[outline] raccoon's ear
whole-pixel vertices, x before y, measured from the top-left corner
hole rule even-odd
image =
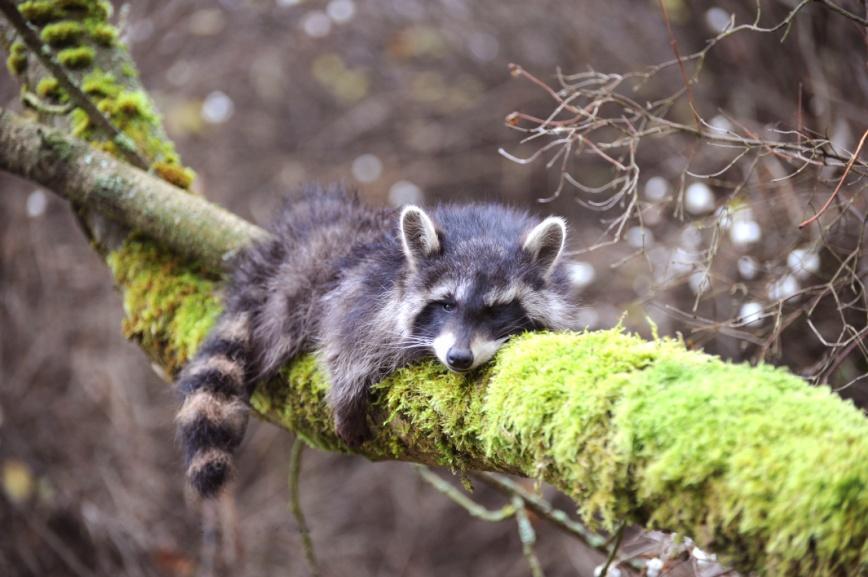
[[[566,233],[566,223],[563,218],[551,216],[545,219],[528,233],[523,244],[523,250],[529,253],[535,264],[543,267],[545,276],[550,273],[561,254],[565,245]]]
[[[437,231],[431,218],[419,207],[412,205],[403,207],[400,217],[400,231],[402,244],[405,255],[411,265],[420,259],[436,254],[440,251],[440,243]]]

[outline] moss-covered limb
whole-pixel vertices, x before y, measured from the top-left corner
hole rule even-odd
[[[11,71],[22,86],[22,94],[37,93],[38,99],[24,97],[24,105],[41,104],[33,108],[42,122],[87,142],[95,148],[121,158],[142,157],[139,163],[161,179],[185,189],[190,189],[194,176],[194,172],[182,164],[173,144],[166,135],[155,107],[141,85],[135,65],[110,20],[112,7],[108,0],[19,0],[15,3],[18,13],[27,23],[32,34],[20,34],[7,18],[0,18],[0,36],[9,41]],[[130,232],[125,226],[84,205],[75,203],[73,207],[85,233],[99,252],[104,255],[121,244]],[[119,134],[99,121],[100,115],[119,130]],[[96,116],[90,106],[82,103],[81,92],[100,114]],[[46,68],[46,61],[55,62],[59,67]],[[29,39],[33,47],[29,50],[22,40]],[[7,7],[11,1],[2,0]]]
[[[87,116],[89,121],[107,134],[116,142],[128,142],[128,145],[119,148],[120,153],[128,160],[140,168],[147,168],[147,162],[138,152],[135,146],[108,117],[103,114],[91,100],[68,75],[67,69],[75,69],[84,68],[92,64],[95,54],[93,47],[81,44],[85,31],[85,26],[77,20],[64,20],[45,25],[42,30],[42,40],[30,27],[11,0],[0,0],[0,10],[19,35],[24,43],[76,104]],[[46,45],[56,47],[65,47],[57,53],[56,59]]]
[[[56,81],[62,89],[52,91],[49,97],[58,101],[69,99],[77,105],[69,114],[52,116],[43,120],[113,154],[123,156],[134,152],[144,168],[148,168],[182,188],[188,188],[194,174],[181,163],[173,144],[167,137],[156,109],[139,82],[137,70],[126,48],[118,38],[118,31],[110,21],[112,6],[105,0],[28,0],[15,2],[0,0],[0,8],[7,20],[0,23],[10,35],[18,36],[20,46],[27,46],[26,77],[19,75],[21,82],[33,88],[46,79]]]
[[[240,247],[265,235],[264,231],[199,197],[180,193],[178,189],[157,178],[54,130],[23,119],[0,108],[0,168],[42,184],[75,203],[97,210],[127,226],[145,233],[181,254],[190,255],[215,271],[220,270],[227,257]]]
[[[665,339],[649,342],[616,330],[579,334],[530,334],[514,339],[487,368],[468,378],[450,374],[434,362],[403,369],[375,387],[371,425],[375,434],[358,452],[374,459],[396,459],[448,466],[457,470],[510,471],[545,480],[575,498],[585,520],[613,531],[622,520],[689,535],[741,569],[771,576],[856,576],[868,571],[868,418],[825,388],[814,388],[782,369],[727,364],[714,357],[686,350],[680,342]],[[125,292],[126,331],[167,368],[175,371],[194,350],[220,310],[213,281],[203,277],[201,271],[143,243],[130,242],[109,260]],[[346,451],[334,433],[324,397],[328,386],[314,359],[308,356],[296,360],[276,379],[260,387],[252,402],[260,415],[304,437],[309,443],[330,450]]]
[[[447,373],[436,363],[426,363],[398,372],[376,387],[371,424],[375,436],[358,451],[373,459],[399,459],[464,469],[514,472],[546,480],[576,499],[585,519],[613,530],[621,520],[687,533],[740,568],[768,575],[841,576],[868,573],[868,419],[825,389],[814,389],[782,370],[729,365],[669,341],[646,342],[618,331],[586,334],[530,335],[515,339],[488,367],[467,379]],[[251,226],[79,143],[0,112],[0,165],[109,214],[200,260],[195,267],[152,243],[123,236],[107,259],[124,296],[125,329],[171,375],[190,357],[220,312],[215,275],[223,255],[262,232]],[[146,95],[138,85],[133,65],[109,28],[107,3],[97,0],[29,0],[18,7],[66,67],[66,72],[147,158],[152,171],[171,182],[188,187],[192,176],[179,162]],[[346,450],[336,437],[324,398],[329,385],[310,356],[298,359],[277,378],[261,386],[252,403],[262,416],[296,432],[311,444],[330,450]],[[115,155],[119,143],[93,125],[88,115],[78,109],[57,118],[60,127]],[[12,67],[37,87],[48,75],[27,52],[14,48]],[[42,85],[45,98],[63,100],[64,94],[49,82]]]

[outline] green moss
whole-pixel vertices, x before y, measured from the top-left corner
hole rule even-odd
[[[65,93],[61,87],[57,79],[51,76],[46,76],[39,81],[36,88],[36,91],[39,96],[43,98],[49,98],[57,100],[63,99],[65,97]]]
[[[98,51],[110,50],[111,58],[102,60],[111,62],[114,73],[96,69],[88,70],[81,80],[81,89],[92,98],[96,106],[124,136],[113,137],[91,121],[82,110],[74,109],[70,114],[71,131],[74,136],[88,141],[95,147],[117,156],[126,156],[131,150],[146,160],[155,174],[184,189],[189,190],[195,176],[193,171],[182,165],[173,144],[164,134],[161,119],[148,95],[138,88],[137,72],[124,48],[117,45],[117,30],[107,20],[111,13],[111,4],[103,0],[35,0],[21,4],[30,20],[44,26],[40,32],[44,41],[59,50],[55,56],[62,66],[76,70],[84,70],[93,65]],[[21,49],[13,52],[8,61],[11,70],[22,71],[27,61],[23,45]],[[46,94],[51,93],[61,98],[65,97],[52,81],[41,84]],[[93,40],[93,46],[84,44],[88,39]]]
[[[161,120],[145,92],[140,90],[126,90],[113,74],[98,70],[93,70],[83,77],[82,90],[95,99],[96,105],[129,140],[127,142],[146,158],[151,160],[154,172],[173,184],[188,190],[195,176],[192,170],[182,165],[171,141],[163,137],[160,128]],[[106,135],[90,130],[91,126],[80,123],[86,129],[79,132],[78,136],[93,141],[94,145],[112,154],[117,154],[121,151],[118,143],[107,139]]]
[[[769,575],[802,574],[833,575],[843,566],[853,568],[868,560],[868,423],[860,412],[825,389],[813,389],[791,374],[768,367],[735,366],[705,355],[685,351],[678,341],[646,342],[616,330],[578,335],[533,335],[517,339],[501,353],[486,395],[481,440],[491,458],[519,463],[526,475],[539,476],[569,490],[587,521],[598,521],[611,530],[623,519],[688,534],[742,568],[763,568]]]
[[[98,99],[110,99],[116,97],[122,89],[112,74],[104,72],[100,70],[96,70],[89,73],[83,77],[81,85],[81,90],[88,95]]]
[[[114,46],[118,38],[118,30],[113,26],[103,22],[98,22],[88,27],[88,33],[92,40],[99,45],[105,47],[110,47]]]
[[[157,176],[170,183],[183,189],[189,189],[195,178],[195,172],[188,168],[177,163],[157,162],[152,165],[152,169]]]
[[[451,374],[433,361],[400,370],[374,387],[371,414],[374,436],[360,451],[372,458],[401,458],[440,463],[458,470],[474,467],[515,472],[544,479],[574,497],[585,520],[611,529],[625,520],[689,535],[739,569],[769,576],[844,577],[868,570],[868,421],[862,413],[824,388],[812,388],[794,375],[766,366],[732,365],[700,353],[686,351],[679,341],[661,339],[648,342],[617,329],[583,334],[526,334],[513,339],[487,368],[467,378]],[[194,352],[220,312],[215,282],[197,267],[174,258],[147,241],[129,241],[108,260],[124,295],[125,332],[172,373]],[[296,431],[313,445],[332,450],[346,450],[334,435],[325,397],[329,384],[311,356],[295,360],[280,376],[260,387],[251,404],[269,419]]]
[[[111,17],[113,10],[111,3],[106,0],[53,0],[57,6],[68,14],[79,15],[86,15],[104,21]]]
[[[80,22],[68,20],[48,24],[43,27],[40,33],[40,37],[44,42],[53,47],[58,47],[69,46],[79,41],[85,32],[84,27]]]
[[[7,68],[11,74],[17,76],[22,74],[26,71],[28,62],[27,55],[27,50],[24,44],[19,41],[14,41],[11,46],[9,54],[6,61]]]
[[[348,451],[334,432],[330,412],[323,409],[329,384],[319,369],[313,356],[307,355],[298,359],[282,371],[279,376],[258,386],[251,403],[255,410],[284,425],[289,424],[309,445],[332,451]]]
[[[377,424],[380,430],[384,424],[391,426],[381,432],[381,442],[386,440],[390,451],[394,453],[396,442],[403,446],[399,453],[410,447],[425,447],[436,456],[438,464],[457,470],[464,470],[483,457],[478,440],[482,425],[482,397],[479,393],[484,389],[487,378],[487,371],[479,371],[471,378],[448,372],[440,363],[429,361],[407,369],[401,370],[374,386],[375,399],[374,406],[383,410],[384,420]]]
[[[54,0],[57,6],[70,12],[82,12],[86,11],[96,3],[88,0]]]
[[[59,63],[64,66],[71,69],[81,69],[87,67],[93,62],[95,55],[94,49],[88,46],[78,46],[60,50],[57,54],[57,58]]]
[[[636,468],[633,490],[647,512],[650,524],[685,532],[706,542],[727,544],[735,564],[760,566],[771,575],[833,574],[841,568],[868,562],[868,431],[865,416],[824,388],[811,388],[789,373],[769,367],[749,369],[700,356],[692,362],[665,358],[633,380],[619,379],[626,387],[613,417],[615,452]]]
[[[117,95],[114,101],[114,114],[122,114],[129,117],[137,116],[149,121],[154,121],[156,117],[154,112],[151,108],[150,101],[143,91],[123,91]]]
[[[63,17],[63,13],[62,8],[57,5],[57,3],[51,0],[29,0],[18,4],[18,9],[24,18],[34,24],[41,25]]]
[[[126,336],[136,341],[171,374],[175,373],[195,351],[215,321],[222,307],[215,293],[215,280],[203,276],[202,270],[197,266],[168,255],[150,241],[133,239],[125,242],[122,247],[109,255],[108,262],[117,283],[123,287],[125,320],[122,328]]]
[[[85,140],[90,140],[91,132],[91,122],[87,113],[82,108],[75,108],[70,113],[70,126],[71,134],[77,138]]]

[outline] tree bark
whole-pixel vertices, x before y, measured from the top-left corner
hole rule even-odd
[[[61,132],[23,119],[0,107],[0,168],[46,186],[73,203],[99,212],[124,226],[160,240],[161,244],[178,254],[195,258],[214,271],[219,271],[239,248],[266,235],[265,231],[199,197],[188,194],[168,183],[92,147],[84,142],[64,136]]]
[[[466,378],[449,373],[432,361],[401,370],[374,387],[370,424],[375,436],[356,451],[374,460],[395,459],[448,466],[454,470],[506,471],[545,480],[576,499],[585,521],[612,529],[627,521],[686,534],[740,569],[769,575],[842,576],[868,572],[868,419],[851,404],[780,369],[727,364],[714,357],[686,350],[681,342],[668,339],[643,340],[617,329],[592,333],[530,334],[513,339],[487,367]],[[0,116],[0,168],[44,184],[92,214],[99,212],[119,224],[120,234],[100,244],[124,300],[124,331],[172,377],[194,352],[221,311],[216,294],[226,256],[264,233],[260,229],[91,147],[117,154],[116,144],[70,121],[57,123],[64,132],[74,132],[90,145],[4,112]],[[303,355],[270,382],[261,384],[251,403],[259,415],[302,436],[308,443],[326,450],[349,451],[336,437],[324,395],[329,385],[312,357]],[[173,150],[169,153],[157,121],[152,136],[136,143],[155,173],[172,182],[190,184]],[[139,124],[122,122],[127,113],[154,120],[124,88],[102,107],[119,112],[112,120],[132,138]],[[98,226],[90,224],[91,234],[102,235]]]

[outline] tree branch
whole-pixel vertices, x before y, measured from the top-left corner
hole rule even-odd
[[[115,220],[161,241],[167,247],[179,254],[195,258],[214,271],[219,271],[231,255],[241,247],[266,235],[263,230],[198,197],[186,194],[163,180],[135,168],[53,129],[27,121],[0,107],[0,168],[44,185],[66,199],[98,211]]]
[[[574,498],[586,522],[612,531],[626,521],[686,533],[742,570],[760,569],[769,576],[798,575],[827,577],[857,574],[868,566],[868,419],[826,389],[812,388],[796,376],[771,368],[730,365],[671,340],[645,341],[617,330],[577,334],[530,334],[512,340],[492,363],[468,378],[449,373],[433,361],[399,371],[374,387],[370,420],[374,437],[357,451],[373,459],[397,459],[464,470],[508,472],[545,480]],[[195,351],[220,312],[218,275],[227,255],[264,234],[259,228],[67,136],[0,111],[0,168],[41,183],[83,207],[99,211],[153,239],[123,235],[109,246],[108,263],[124,299],[125,330],[171,377]],[[336,437],[325,396],[329,383],[311,356],[302,356],[271,381],[260,385],[251,402],[258,414],[325,450],[349,451]],[[123,51],[98,48],[96,58],[115,59],[115,65],[77,72],[93,84],[94,96],[121,130],[131,122],[147,125],[146,138],[135,143],[162,178],[188,186],[190,180],[143,92],[118,78],[108,79],[96,69],[115,70]],[[68,117],[66,129],[99,146],[114,145],[85,123],[73,129]],[[618,143],[598,143],[596,151],[609,150]],[[64,16],[64,5],[45,2]]]
[[[90,120],[109,135],[117,145],[122,154],[132,163],[140,168],[147,168],[148,163],[139,153],[136,149],[135,143],[113,124],[111,120],[104,115],[69,76],[63,67],[54,60],[49,49],[42,43],[38,36],[30,27],[10,0],[0,0],[0,10],[28,47],[36,56],[47,70],[51,72],[76,105],[85,111]]]
[[[849,403],[780,369],[727,364],[670,340],[643,341],[618,329],[584,334],[530,334],[512,340],[488,366],[468,378],[448,373],[434,361],[401,370],[374,387],[370,425],[375,434],[358,452],[374,460],[397,459],[465,470],[508,472],[543,479],[574,498],[586,523],[612,531],[624,521],[686,533],[740,569],[762,568],[769,575],[855,575],[868,561],[868,420]],[[125,331],[171,375],[192,355],[220,312],[215,276],[223,255],[261,232],[200,199],[177,193],[160,181],[55,133],[4,113],[0,117],[0,165],[145,230],[157,240],[210,264],[192,264],[147,240],[127,239],[107,260],[124,297]],[[349,451],[336,436],[325,397],[329,384],[311,356],[296,359],[277,379],[261,384],[251,403],[261,416],[300,435],[312,445],[328,450]]]

